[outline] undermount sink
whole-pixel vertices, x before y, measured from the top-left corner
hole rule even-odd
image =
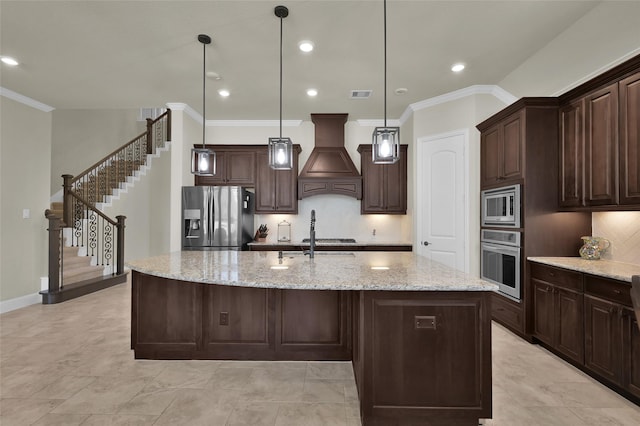
[[[356,243],[356,240],[352,238],[316,238],[316,243],[328,243],[339,244],[352,243]],[[304,243],[310,243],[310,239],[309,238],[305,238],[301,241]]]

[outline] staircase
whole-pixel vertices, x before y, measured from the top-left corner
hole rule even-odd
[[[127,281],[124,269],[124,216],[117,216],[114,220],[105,215],[99,207],[128,182],[131,177],[136,176],[139,169],[147,163],[148,157],[170,140],[171,128],[171,110],[154,119],[147,119],[147,131],[135,138],[75,177],[67,174],[63,175],[63,202],[53,202],[45,214],[49,222],[49,289],[41,292],[44,304],[58,303]]]

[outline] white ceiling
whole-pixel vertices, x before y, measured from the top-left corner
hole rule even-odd
[[[350,114],[350,119],[379,119],[383,117],[383,4],[381,0],[339,1],[263,1],[4,1],[0,1],[0,55],[14,56],[21,64],[14,68],[1,65],[0,86],[59,109],[71,109],[160,107],[169,102],[182,102],[202,111],[202,45],[196,40],[199,33],[209,34],[214,42],[207,47],[207,70],[221,74],[222,80],[207,79],[207,119],[235,119],[252,120],[277,119],[279,115],[279,45],[280,23],[273,10],[278,3],[289,7],[289,17],[284,19],[284,54],[283,119],[308,119],[310,113],[330,112]],[[389,0],[387,5],[388,69],[388,119],[398,119],[409,104],[476,84],[496,84],[526,60],[601,2],[597,1],[469,1]],[[373,94],[369,100],[349,100],[351,89],[373,89]],[[302,54],[296,46],[303,39],[313,40],[316,48],[311,54]],[[450,66],[459,60],[468,66],[462,74],[452,74]],[[308,98],[304,92],[311,86],[319,91],[317,98]],[[231,96],[223,100],[216,92],[221,88],[229,89]],[[399,86],[409,89],[403,96],[392,93]]]

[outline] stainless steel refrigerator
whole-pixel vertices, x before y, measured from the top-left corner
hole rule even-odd
[[[254,220],[254,194],[241,187],[235,186],[193,186],[182,188],[182,247],[186,250],[248,250],[248,243],[253,240]]]

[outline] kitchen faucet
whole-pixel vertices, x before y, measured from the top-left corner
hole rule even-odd
[[[304,250],[304,255],[309,255],[312,260],[314,257],[315,245],[316,241],[315,234],[315,220],[316,222],[315,214],[315,210],[311,210],[310,234],[310,243],[309,250]]]

